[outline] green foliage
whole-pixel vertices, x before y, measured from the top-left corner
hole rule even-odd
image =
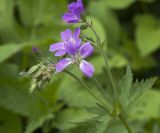
[[[136,38],[136,42],[139,50],[142,56],[146,56],[146,55],[150,54],[156,50],[160,47],[160,27],[159,25],[160,21],[153,16],[151,15],[146,14],[142,15],[137,15],[135,19],[136,26],[137,26],[135,34]]]
[[[88,12],[92,14],[94,16],[99,19],[99,21],[103,24],[105,29],[106,29],[107,41],[108,45],[112,45],[116,43],[119,43],[120,35],[121,30],[120,25],[118,19],[115,14],[114,12],[110,11],[111,10],[106,7],[106,5],[105,0],[100,0],[102,1],[95,1],[91,2],[88,8]]]
[[[0,123],[1,121],[0,128],[0,132],[11,133],[11,132],[20,133],[22,132],[22,125],[20,119],[21,118],[17,115],[13,113],[2,108],[0,108]]]
[[[29,119],[28,124],[26,128],[25,133],[31,133],[36,129],[42,126],[44,123],[45,122],[49,120],[54,118],[54,115],[50,113],[47,114],[46,112],[45,114],[37,117],[33,116],[31,117],[33,118]]]
[[[96,101],[86,90],[82,85],[78,83],[77,82],[77,81],[72,78],[68,76],[65,76],[64,81],[61,83],[59,91],[59,96],[64,99],[64,100],[69,106],[78,107],[92,106],[95,105]],[[78,86],[76,85],[78,84]]]
[[[71,133],[75,133],[73,132],[80,133],[84,132],[87,133],[105,133],[105,131],[109,122],[111,118],[109,116],[105,115],[104,116],[100,116],[95,118],[95,119],[90,120],[89,122],[85,122],[79,123],[79,126],[71,131]]]
[[[129,6],[136,1],[134,0],[117,0],[119,1],[115,0],[106,0],[106,6],[110,8],[117,9],[123,9]]]
[[[76,124],[90,119],[94,117],[95,117],[95,115],[85,111],[86,110],[82,110],[77,108],[68,108],[70,109],[66,109],[61,112],[57,114],[57,116],[54,121],[53,123],[54,125],[55,126],[62,130],[66,130],[74,128],[78,125]]]
[[[127,67],[126,75],[121,79],[118,85],[119,94],[119,99],[122,105],[123,109],[125,109],[136,101],[146,90],[150,89],[156,80],[158,78],[152,78],[140,81],[139,83],[137,79],[134,84],[133,81],[133,77],[130,67]]]
[[[143,120],[148,120],[152,118],[158,118],[159,116],[159,109],[160,103],[159,98],[160,94],[159,91],[153,90],[149,90],[149,91],[145,93],[140,97],[138,101],[135,102],[129,111],[129,115],[130,119]]]
[[[100,40],[104,41],[105,39],[106,41],[106,35],[103,25],[100,24],[102,23],[98,22],[100,21],[95,18],[90,16],[89,16],[86,18],[88,22],[92,23],[94,28],[99,35],[100,36]],[[94,42],[96,39],[94,34],[91,30],[91,29],[88,28],[85,32],[84,30],[84,34],[88,35],[88,36],[93,38]]]
[[[15,72],[12,71],[17,69],[13,67],[10,66],[12,65],[6,65],[5,69],[6,68],[8,67],[11,72],[10,75],[5,74],[8,72],[1,72],[0,81],[1,85],[0,92],[0,105],[5,108],[21,115],[25,117],[28,117],[28,124],[26,128],[26,133],[31,133],[36,129],[44,124],[44,122],[49,120],[50,119],[54,117],[53,113],[60,109],[62,105],[60,104],[56,104],[57,96],[56,90],[53,83],[45,87],[46,90],[40,94],[35,93],[31,95],[30,95],[28,90],[27,87],[28,82],[24,82],[24,80],[16,80],[13,78],[17,77],[18,71],[13,71]],[[26,84],[24,89],[24,83]],[[3,78],[5,75],[5,79]],[[51,96],[48,95],[50,94]],[[18,83],[18,87],[17,85]]]
[[[60,41],[60,32],[71,26],[64,24],[61,20],[62,13],[67,12],[67,0],[0,0],[0,90],[0,133],[28,133],[39,132],[50,133],[54,132],[67,133],[126,133],[126,130],[117,117],[112,118],[111,114],[98,102],[90,95],[82,85],[72,78],[63,73],[53,76],[47,80],[47,84],[43,84],[38,90],[33,87],[33,93],[29,94],[30,81],[36,78],[36,86],[42,85],[39,81],[45,76],[49,69],[41,69],[50,67],[45,63],[40,68],[31,51],[31,46],[36,46],[44,52],[44,56],[51,61],[54,59],[52,54],[48,54],[49,45]],[[159,133],[160,126],[159,117],[160,104],[159,99],[160,96],[159,91],[160,87],[158,78],[155,86],[156,90],[150,89],[157,78],[148,78],[159,75],[159,58],[160,38],[159,15],[159,0],[98,0],[88,1],[82,0],[85,4],[85,10],[87,21],[93,25],[100,38],[103,43],[106,53],[109,57],[109,64],[114,75],[116,85],[118,89],[119,98],[121,105],[121,112],[135,133]],[[95,68],[95,75],[104,89],[110,97],[111,101],[106,101],[96,87],[94,80],[85,78],[80,71],[71,66],[70,70],[89,86],[90,89],[104,104],[109,103],[111,108],[111,112],[114,112],[113,103],[113,91],[106,73],[104,59],[99,55],[96,48],[93,55],[90,59]],[[83,36],[96,42],[96,39],[91,30],[85,25],[81,26]],[[122,73],[129,62],[134,74],[134,78],[129,66],[125,74],[122,79]],[[28,78],[22,77],[18,74],[25,69],[24,75]],[[141,80],[142,78],[147,80]]]
[[[14,54],[18,51],[22,49],[22,48],[26,46],[26,44],[20,44],[22,45],[18,44],[20,45],[16,44],[6,44],[1,46],[0,47],[0,64],[2,62]]]

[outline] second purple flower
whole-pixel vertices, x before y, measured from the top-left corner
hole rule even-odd
[[[84,11],[84,9],[83,5],[82,0],[77,0],[77,2],[73,2],[70,4],[68,6],[69,13],[65,13],[62,18],[65,22],[70,23],[76,23],[80,20],[81,16],[81,15]]]

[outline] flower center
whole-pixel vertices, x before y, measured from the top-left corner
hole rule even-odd
[[[72,62],[76,64],[80,64],[81,60],[82,62],[82,57],[78,54],[80,53],[78,53],[76,54],[72,56],[71,55]]]
[[[72,37],[71,36],[70,40],[74,45],[76,43],[74,38]]]

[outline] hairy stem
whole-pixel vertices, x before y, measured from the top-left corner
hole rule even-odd
[[[120,113],[119,118],[125,127],[128,132],[129,133],[133,133],[131,129],[126,121]]]
[[[93,32],[95,35],[97,39],[98,47],[100,49],[100,53],[101,53],[105,61],[107,71],[111,84],[112,85],[115,96],[115,99],[117,106],[119,102],[118,98],[119,100],[117,90],[115,84],[112,74],[111,70],[109,66],[108,59],[107,55],[105,54],[103,49],[100,47],[99,46],[101,43],[100,39],[98,35],[92,25],[87,22],[86,23]]]

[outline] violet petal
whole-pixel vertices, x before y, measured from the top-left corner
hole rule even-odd
[[[93,48],[90,43],[91,42],[87,42],[83,44],[80,48],[80,55],[84,58],[85,58],[91,55],[92,54],[94,49]]]
[[[77,8],[77,3],[76,2],[72,2],[72,3],[68,5],[68,8],[70,12],[74,12]]]
[[[82,40],[81,39],[77,39],[76,42],[75,46],[77,50],[81,47]]]
[[[66,30],[62,32],[61,33],[61,39],[64,41],[69,40],[72,35],[72,31],[69,29]]]
[[[77,0],[77,4],[79,5],[79,11],[81,11],[81,14],[84,10],[83,4],[82,0]]]
[[[64,49],[64,43],[63,42],[60,42],[50,45],[50,49],[49,50],[50,52],[54,52],[61,49]]]
[[[56,66],[56,72],[60,72],[64,70],[67,66],[69,66],[72,62],[71,58],[65,58],[61,60],[56,64],[55,68]]]
[[[84,11],[83,6],[82,0],[77,0],[77,2],[73,2],[70,4],[69,4],[68,8],[71,13],[73,13],[80,14]]]
[[[56,52],[55,55],[56,56],[62,56],[66,54],[66,50],[60,50]]]
[[[81,70],[84,74],[85,75],[90,78],[91,78],[94,72],[94,68],[93,65],[84,60],[82,60],[80,64],[80,68]]]
[[[65,13],[62,18],[65,22],[70,23],[77,23],[80,19],[79,15],[78,15],[74,13]]]
[[[79,37],[80,33],[80,28],[78,28],[80,27],[76,28],[75,32],[73,33],[73,37],[76,41]]]

